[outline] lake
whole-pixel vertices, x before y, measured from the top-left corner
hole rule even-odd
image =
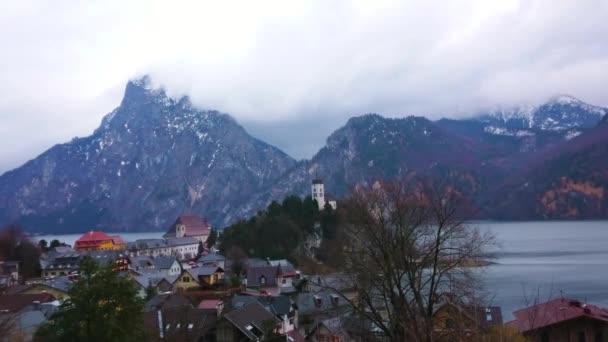
[[[475,223],[480,229],[492,231],[495,235],[499,245],[496,249],[497,257],[496,264],[487,267],[483,273],[484,287],[493,304],[501,306],[505,320],[512,319],[512,311],[525,306],[524,292],[529,298],[538,297],[543,301],[554,297],[569,296],[608,308],[608,221],[560,222]]]
[[[505,320],[511,319],[514,310],[525,306],[524,294],[536,298],[538,290],[540,300],[546,300],[552,297],[569,296],[608,308],[608,221],[562,221],[558,222],[478,222],[473,224],[483,230],[494,232],[498,245],[494,248],[497,255],[496,263],[484,269],[483,273],[484,287],[492,304],[501,306]],[[147,233],[113,233],[120,235],[127,241],[143,238],[160,238],[164,232],[149,232]],[[54,238],[72,245],[81,234],[35,236],[35,238],[50,241]]]

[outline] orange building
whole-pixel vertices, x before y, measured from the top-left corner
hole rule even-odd
[[[110,236],[105,233],[101,231],[91,231],[82,235],[75,243],[74,249],[78,251],[88,251],[111,250],[125,250],[125,244],[123,240],[120,236]]]

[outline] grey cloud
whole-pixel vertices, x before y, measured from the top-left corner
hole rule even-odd
[[[430,117],[466,115],[484,108],[542,101],[555,93],[568,93],[594,104],[608,106],[605,89],[608,85],[608,2],[602,0],[410,1],[269,1],[265,2],[128,1],[62,2],[30,1],[6,2],[0,5],[0,113],[0,172],[17,166],[54,144],[91,133],[104,115],[118,105],[126,79],[146,73],[175,96],[189,94],[196,105],[230,113],[258,138],[270,141],[296,157],[310,157],[330,133],[352,115],[375,112],[391,116],[422,115]]]

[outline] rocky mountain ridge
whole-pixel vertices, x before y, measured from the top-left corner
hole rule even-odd
[[[57,145],[20,167],[0,176],[0,222],[18,222],[35,231],[79,231],[96,228],[107,230],[141,230],[164,229],[179,215],[185,213],[197,213],[217,222],[216,218],[229,216],[232,207],[244,200],[242,194],[260,191],[295,165],[296,161],[278,149],[252,137],[228,115],[194,108],[187,97],[172,99],[166,96],[163,90],[151,89],[146,78],[127,83],[124,97],[120,106],[103,118],[101,125],[91,136],[73,139],[70,143]]]
[[[339,197],[346,195],[354,185],[383,178],[429,176],[442,181],[469,197],[480,218],[521,219],[608,218],[606,194],[608,184],[603,152],[608,136],[598,123],[606,120],[607,109],[589,105],[568,96],[557,97],[541,105],[513,111],[490,112],[462,120],[446,119],[434,121],[421,117],[391,119],[375,114],[354,117],[328,137],[326,145],[309,160],[297,161],[278,149],[252,137],[229,115],[214,111],[194,108],[187,97],[176,99],[168,97],[163,90],[151,88],[148,78],[128,82],[121,105],[104,117],[100,126],[92,135],[55,146],[22,166],[0,176],[0,223],[18,222],[33,231],[65,232],[92,229],[136,231],[164,229],[180,214],[195,214],[206,217],[216,226],[223,226],[253,214],[273,200],[281,200],[289,194],[309,195],[311,179],[317,175],[324,179],[327,191]]]

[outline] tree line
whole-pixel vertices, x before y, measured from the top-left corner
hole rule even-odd
[[[226,253],[234,247],[240,248],[250,257],[296,260],[299,255],[300,248],[305,240],[316,234],[320,239],[333,239],[336,234],[336,226],[338,222],[338,214],[332,210],[331,206],[327,205],[323,211],[319,210],[317,202],[308,196],[303,199],[297,196],[288,196],[280,203],[276,201],[271,202],[266,208],[249,219],[243,220],[225,228],[220,237],[222,253]]]

